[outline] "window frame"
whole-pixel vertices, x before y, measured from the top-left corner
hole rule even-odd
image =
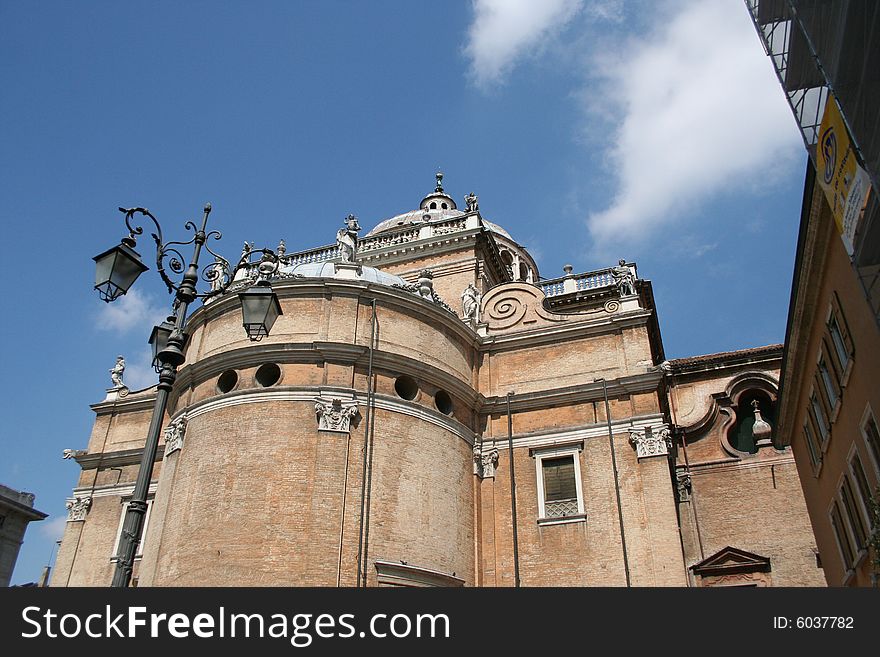
[[[583,485],[581,470],[580,454],[583,450],[583,440],[573,444],[551,446],[544,448],[532,448],[530,452],[535,461],[536,473],[536,489],[538,505],[538,516],[537,521],[539,525],[563,524],[577,522],[585,522],[587,517],[584,504]],[[571,457],[573,461],[578,513],[574,515],[564,516],[547,516],[544,483],[543,461],[563,457]]]
[[[803,430],[804,441],[807,443],[807,447],[814,476],[818,477],[823,464],[823,454],[820,443],[817,440],[811,419],[809,416],[804,419]],[[808,408],[808,415],[811,414]]]
[[[858,565],[867,552],[869,533],[865,517],[857,514],[861,513],[848,473],[844,471],[838,481],[837,492],[836,496],[839,501],[844,523],[851,539],[851,545],[855,553],[853,567]],[[857,529],[855,523],[860,523],[861,533]],[[846,499],[851,500],[848,505]]]
[[[838,296],[836,292],[832,292],[825,323],[827,335],[831,338],[834,354],[832,361],[839,367],[838,378],[841,389],[846,386],[854,364],[855,350],[850,331]],[[831,328],[832,321],[837,328],[836,334],[840,339],[840,344],[834,339],[835,333]],[[847,357],[846,363],[841,361],[840,349],[841,345]]]
[[[827,411],[821,398],[821,394],[817,390],[814,384],[809,396],[809,406],[808,411],[810,418],[813,422],[817,431],[821,453],[824,454],[831,439],[831,427]],[[817,413],[817,407],[821,414],[821,419]]]
[[[857,558],[841,512],[839,502],[837,496],[833,496],[828,511],[828,518],[839,554],[845,575],[844,583],[854,574],[854,564]],[[841,539],[847,543],[847,547],[852,557],[847,559]]]
[[[873,412],[870,403],[867,403],[859,424],[860,433],[870,460],[873,466],[875,481],[875,486],[880,485],[880,424],[878,424],[876,416]],[[874,440],[871,439],[867,430],[868,424],[872,424],[874,428]]]
[[[829,366],[829,362],[830,358],[827,352],[827,347],[823,339],[816,362],[817,374],[827,405],[829,425],[833,425],[838,415],[842,401],[842,388],[837,377],[837,373],[833,371],[833,366]]]
[[[865,526],[870,536],[874,528],[872,525],[872,516],[870,512],[870,499],[872,495],[872,491],[868,476],[863,464],[863,458],[854,444],[847,459],[848,469],[855,483],[855,489],[863,513],[863,517],[866,521]],[[862,473],[862,478],[858,474],[853,463],[858,463],[858,470]],[[860,481],[864,481],[864,489]]]

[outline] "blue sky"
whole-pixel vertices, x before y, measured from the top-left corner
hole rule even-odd
[[[64,503],[78,477],[76,464],[60,459],[63,448],[85,448],[93,419],[89,404],[102,400],[116,354],[126,355],[128,385],[150,385],[145,346],[151,326],[171,304],[155,272],[146,273],[120,305],[103,305],[93,290],[93,257],[125,235],[118,206],[145,206],[158,216],[169,239],[189,239],[182,226],[212,202],[211,226],[225,235],[216,248],[233,259],[246,239],[272,248],[285,238],[289,252],[331,242],[345,215],[355,213],[364,228],[416,206],[442,168],[445,188],[458,200],[474,190],[484,217],[502,225],[535,255],[542,277],[558,277],[567,262],[577,271],[604,268],[623,258],[638,262],[640,276],[653,282],[667,357],[674,358],[783,342],[806,158],[784,98],[740,0],[605,1],[573,0],[477,0],[473,2],[292,2],[0,2],[0,212],[7,250],[0,266],[11,294],[2,328],[3,381],[0,483],[37,494],[36,506],[51,517],[29,527],[12,583],[36,581],[67,518]],[[149,262],[151,245],[142,238],[138,249]]]

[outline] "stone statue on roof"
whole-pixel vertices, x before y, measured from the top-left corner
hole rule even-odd
[[[635,283],[635,278],[631,268],[626,265],[626,261],[621,258],[617,267],[612,268],[612,273],[614,281],[618,288],[620,297],[632,296],[636,296]]]
[[[357,217],[350,213],[344,220],[345,226],[338,231],[336,239],[342,262],[354,262],[357,246],[358,232],[361,228],[358,223]]]
[[[123,356],[121,355],[117,357],[116,363],[113,368],[109,370],[113,387],[117,389],[124,388],[126,387],[123,382],[123,378],[125,367],[125,362]]]
[[[463,320],[467,321],[471,320],[478,321],[480,295],[476,288],[470,283],[461,295],[462,305]]]

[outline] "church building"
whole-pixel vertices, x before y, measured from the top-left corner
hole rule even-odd
[[[780,345],[674,360],[665,357],[651,281],[640,277],[636,264],[622,259],[601,270],[543,278],[527,249],[499,225],[485,218],[474,193],[459,207],[438,173],[435,188],[412,210],[380,222],[362,235],[356,217],[348,217],[335,243],[295,253],[280,245],[271,284],[282,310],[268,337],[252,342],[242,329],[238,291],[256,281],[258,271],[242,270],[228,292],[211,299],[189,316],[187,353],[170,397],[132,583],[141,586],[821,586],[825,583],[788,438],[777,435],[775,418],[782,350]],[[129,390],[121,380],[92,408],[97,417],[88,444],[70,452],[80,471],[53,577],[53,586],[107,586],[112,580],[122,522],[134,485],[157,389]]]

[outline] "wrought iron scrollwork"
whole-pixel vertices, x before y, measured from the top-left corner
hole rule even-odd
[[[164,241],[160,224],[154,215],[144,207],[127,208],[118,208],[124,215],[129,234],[123,241],[133,247],[136,243],[136,237],[144,233],[144,228],[135,220],[135,215],[139,214],[151,220],[155,228],[151,235],[156,247],[156,261],[157,271],[171,294],[180,290],[182,280],[175,280],[169,275],[169,271],[178,277],[184,275],[187,269],[186,260],[179,248],[193,244],[201,245],[214,257],[214,261],[201,268],[200,279],[211,285],[207,292],[196,292],[194,296],[203,300],[225,293],[236,279],[238,272],[244,269],[250,282],[268,279],[278,272],[280,264],[279,254],[269,248],[255,249],[251,246],[245,249],[240,259],[234,267],[228,260],[211,249],[207,242],[212,239],[221,240],[222,232],[215,230],[205,233],[192,221],[186,221],[184,228],[194,233],[188,241]],[[210,203],[205,208],[206,213],[210,213]]]

